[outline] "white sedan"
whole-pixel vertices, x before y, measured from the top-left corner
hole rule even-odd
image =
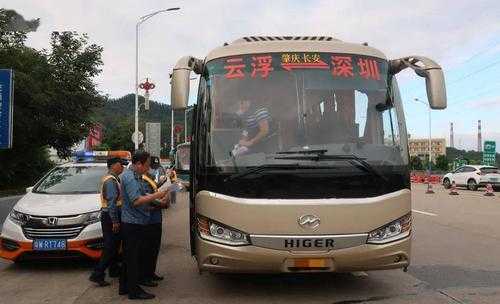
[[[443,178],[443,184],[446,189],[450,188],[452,183],[455,182],[456,186],[463,186],[468,188],[469,190],[474,191],[478,189],[478,187],[483,187],[490,183],[494,188],[500,188],[500,171],[497,167],[481,165],[467,165],[459,168],[452,172],[446,174]]]

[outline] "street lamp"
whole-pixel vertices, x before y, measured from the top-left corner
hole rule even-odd
[[[139,33],[140,25],[152,17],[160,13],[171,11],[175,11],[181,9],[178,7],[170,8],[156,11],[152,13],[143,16],[139,18],[139,20],[136,25],[136,47],[135,70],[135,134],[135,150],[138,150],[139,142],[138,128],[139,110],[138,94],[139,84],[138,76],[139,72],[138,61],[139,63]]]
[[[428,149],[428,154],[429,152],[428,159],[428,186],[427,193],[434,193],[431,188],[430,183],[431,167],[432,155],[431,157],[432,152],[431,139],[431,108],[429,104],[423,101],[418,98],[414,98],[414,100],[423,104],[427,107],[428,107],[429,127]]]

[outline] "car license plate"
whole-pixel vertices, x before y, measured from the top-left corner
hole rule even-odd
[[[67,246],[67,241],[64,239],[35,239],[33,242],[33,250],[38,251],[42,251],[61,250],[66,250]]]

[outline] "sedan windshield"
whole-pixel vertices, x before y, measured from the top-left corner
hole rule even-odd
[[[99,193],[99,185],[102,177],[106,174],[107,170],[106,166],[76,166],[74,167],[59,167],[55,169],[41,181],[39,185],[32,191],[36,193],[59,194],[69,194],[92,193]]]
[[[392,99],[387,69],[387,62],[380,58],[351,54],[315,53],[299,53],[291,52],[247,55],[212,60],[207,65],[206,81],[209,94],[206,111],[210,119],[208,150],[211,156],[206,158],[206,166],[230,172],[242,167],[251,167],[273,164],[297,163],[297,158],[276,157],[281,152],[302,153],[308,150],[321,150],[324,155],[352,155],[362,158],[373,165],[383,164],[387,167],[407,165],[407,149],[400,144],[400,126]],[[300,163],[309,166],[342,165],[338,160],[301,158]],[[343,165],[354,170],[350,164]]]

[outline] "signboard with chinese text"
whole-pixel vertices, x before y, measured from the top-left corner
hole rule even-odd
[[[8,149],[12,147],[13,123],[13,71],[9,69],[0,69],[0,149]]]
[[[161,147],[161,124],[159,123],[146,123],[146,134],[145,151],[149,152],[152,156],[155,156],[160,157]]]
[[[271,78],[274,73],[281,72],[299,72],[304,73],[322,70],[328,72],[313,75],[324,77],[328,75],[331,79],[335,79],[340,84],[346,81],[350,81],[363,82],[363,88],[369,84],[377,86],[384,87],[387,79],[387,62],[380,58],[354,54],[319,53],[313,52],[284,52],[280,53],[257,54],[245,55],[216,59],[220,64],[213,64],[208,67],[211,74],[222,74],[225,79],[231,80],[254,79],[264,79]]]
[[[486,141],[484,142],[483,157],[483,164],[486,165],[494,166],[496,163],[496,142],[494,141]]]

